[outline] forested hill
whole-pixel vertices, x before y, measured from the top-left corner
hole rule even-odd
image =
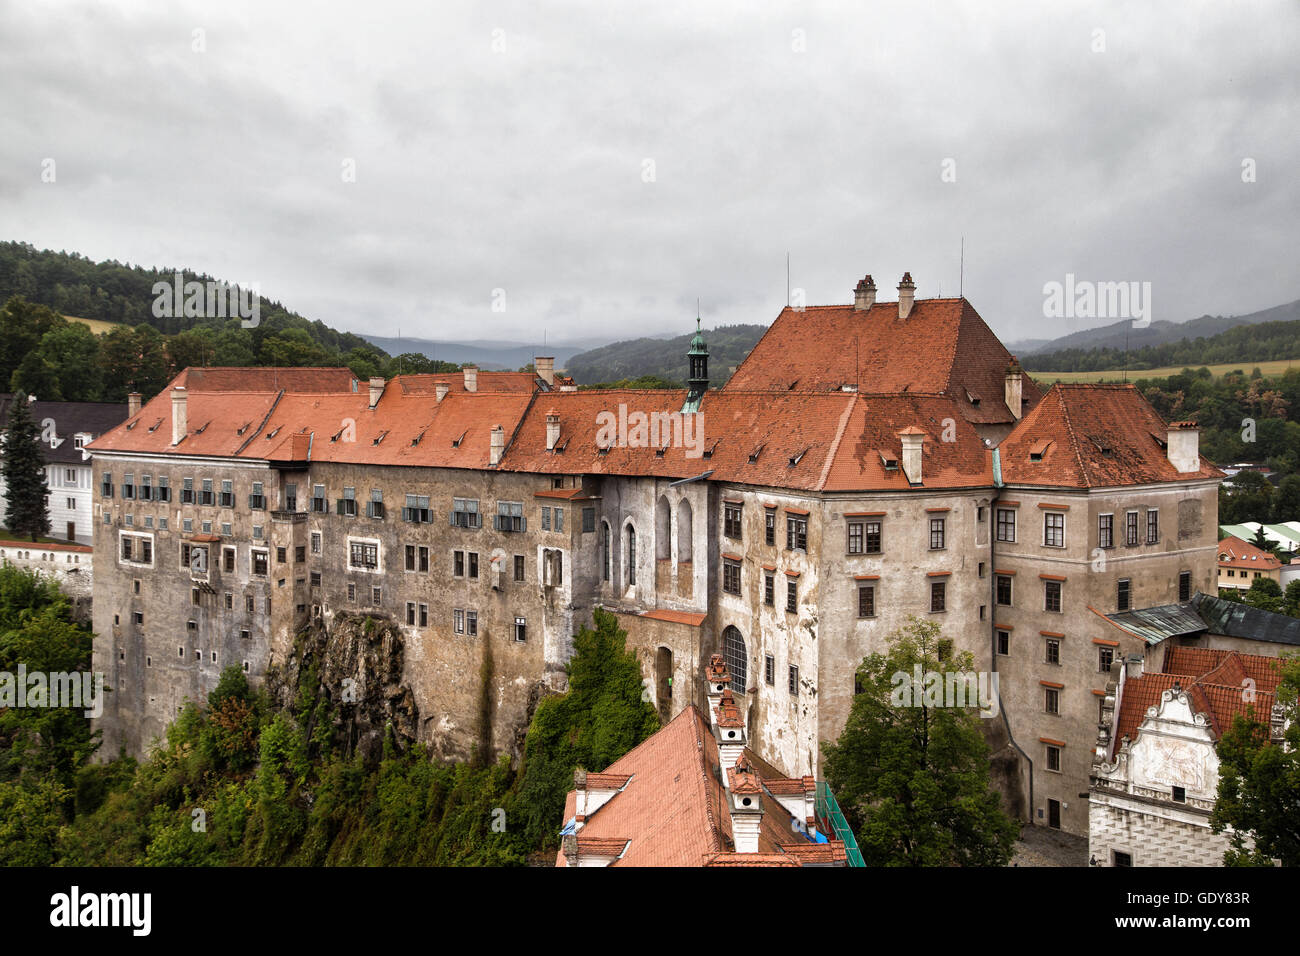
[[[29,302],[43,304],[64,315],[135,326],[145,324],[168,336],[199,326],[224,326],[228,320],[153,315],[154,284],[161,281],[171,284],[179,271],[185,281],[214,281],[220,278],[182,268],[149,268],[108,260],[99,263],[73,252],[38,250],[26,242],[0,242],[0,304],[17,295]],[[300,327],[317,345],[331,352],[346,353],[356,348],[387,355],[358,335],[340,331],[287,310],[281,303],[260,296],[260,323],[268,332]]]
[[[1026,356],[1023,360],[1026,367],[1035,372],[1097,371],[1122,369],[1137,370],[1172,367],[1196,367],[1229,363],[1252,363],[1300,357],[1300,319],[1242,326],[1210,336],[1133,349],[1126,354],[1124,349],[1111,347],[1063,350]]]
[[[686,354],[695,333],[693,329],[685,334],[669,339],[647,337],[621,341],[575,355],[568,362],[566,372],[581,383],[613,382],[651,377],[680,385],[684,384],[688,374]],[[766,325],[742,324],[703,330],[709,351],[709,371],[711,383],[719,386],[729,378],[731,369],[739,365],[767,329]]]

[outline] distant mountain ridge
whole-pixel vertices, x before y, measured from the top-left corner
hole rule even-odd
[[[688,375],[686,355],[695,332],[691,330],[683,334],[668,338],[644,337],[616,342],[574,355],[568,362],[565,370],[581,384],[608,383],[651,376],[683,386]],[[759,324],[741,324],[702,330],[709,350],[709,376],[712,384],[720,385],[730,377],[731,370],[742,362],[769,326]]]
[[[418,353],[437,360],[458,364],[475,363],[483,370],[515,370],[533,362],[537,355],[554,356],[556,368],[565,369],[571,357],[586,348],[586,344],[580,346],[559,344],[542,346],[512,341],[508,342],[476,340],[461,342],[446,342],[421,338],[401,338],[362,334],[365,340],[392,355]]]

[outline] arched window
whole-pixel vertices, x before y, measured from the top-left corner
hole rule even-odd
[[[603,581],[608,582],[611,580],[611,565],[612,561],[611,540],[611,530],[608,522],[602,522],[602,552],[603,574]]]
[[[688,500],[683,498],[679,503],[677,510],[678,562],[690,562],[693,558],[693,515],[692,508]]]
[[[656,507],[655,540],[656,560],[668,560],[671,556],[670,519],[671,510],[666,497],[661,496],[658,500]]]
[[[630,524],[626,526],[627,544],[627,582],[628,586],[632,586],[636,584],[636,535],[634,527]]]
[[[747,655],[745,642],[739,630],[733,626],[728,626],[723,633],[723,653],[725,662],[731,677],[731,687],[734,692],[744,693],[747,685]]]

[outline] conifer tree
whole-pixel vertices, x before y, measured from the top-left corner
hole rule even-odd
[[[7,505],[4,524],[13,535],[30,535],[32,541],[49,532],[49,519],[46,497],[48,493],[44,456],[40,447],[38,426],[31,417],[26,394],[19,392],[14,395],[7,431],[4,437],[4,452],[3,475],[6,487]]]

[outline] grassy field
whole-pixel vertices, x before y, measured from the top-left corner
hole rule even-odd
[[[1057,381],[1069,383],[1120,382],[1125,381],[1125,373],[1121,371],[1065,372],[1038,372],[1027,369],[1030,375],[1041,384],[1049,385]],[[1257,362],[1251,363],[1233,363],[1207,366],[1216,378],[1233,371],[1241,371],[1248,375],[1258,366],[1265,377],[1279,375],[1291,368],[1300,368],[1300,358],[1295,359]],[[1128,370],[1127,381],[1133,382],[1139,379],[1163,378],[1178,374],[1184,369],[1180,366],[1142,370]]]
[[[69,321],[81,323],[89,327],[92,332],[98,335],[108,332],[119,324],[103,320],[91,319],[65,315],[64,318]]]

